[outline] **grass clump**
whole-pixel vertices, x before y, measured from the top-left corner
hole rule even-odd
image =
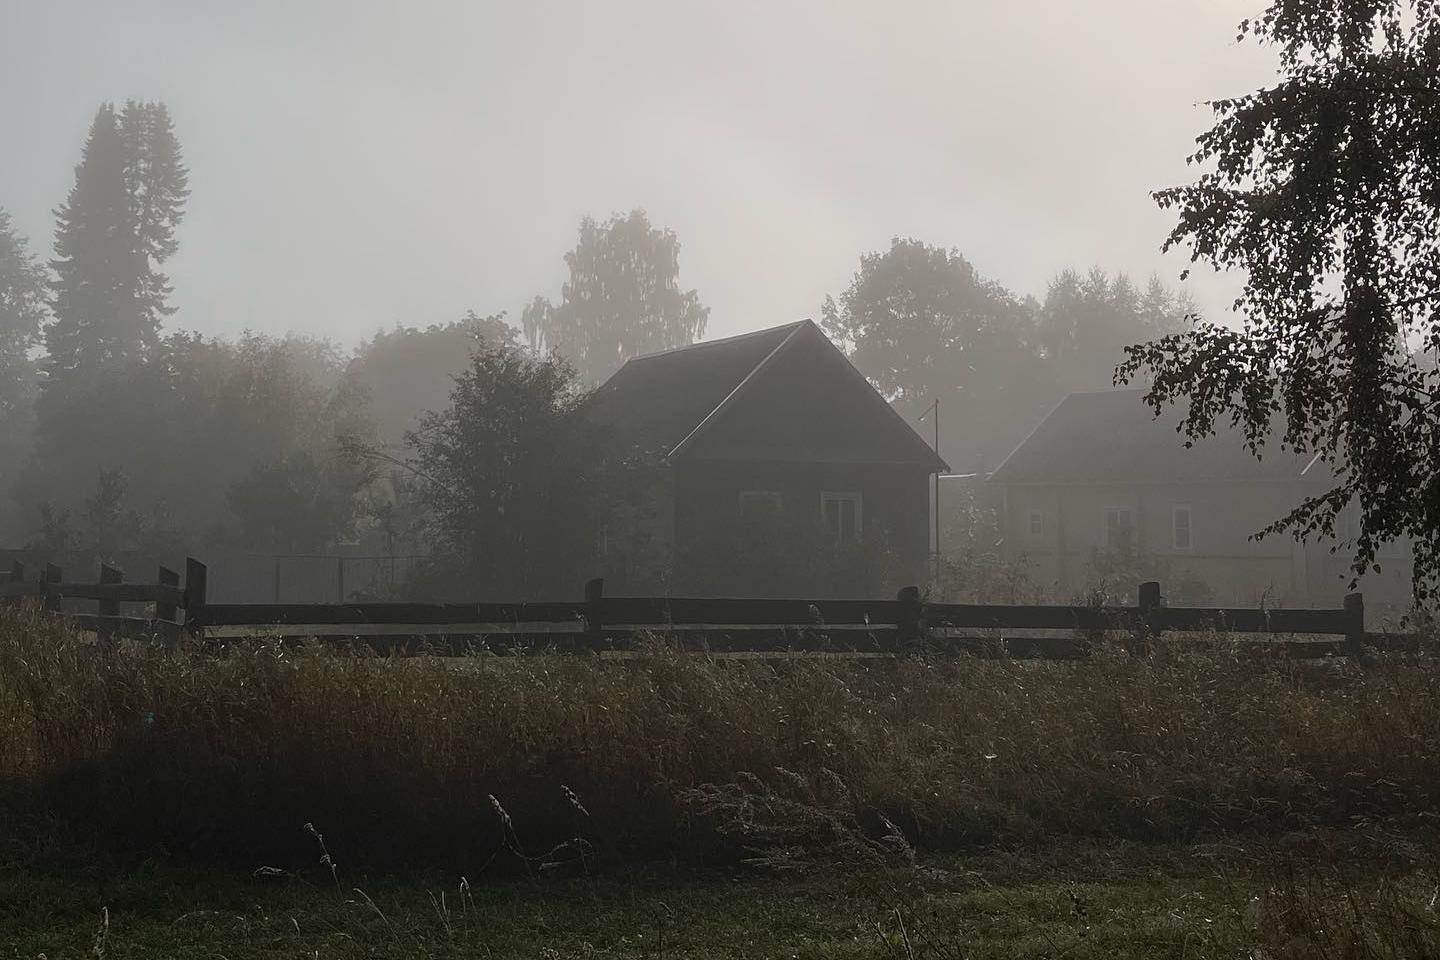
[[[873,663],[717,661],[677,652],[656,640],[638,657],[617,661],[569,657],[386,658],[254,640],[213,653],[135,643],[99,646],[31,608],[0,611],[0,777],[35,793],[70,821],[112,842],[245,866],[303,863],[312,854],[300,824],[313,823],[354,866],[455,866],[500,863],[536,871],[566,842],[584,867],[607,858],[661,856],[703,861],[788,857],[848,849],[886,857],[1064,834],[1167,839],[1429,817],[1440,811],[1440,674],[1411,667],[1344,670],[1310,680],[1281,660],[1257,660],[1214,643],[1201,650],[1161,642],[1146,659],[1107,649],[1083,663],[1056,665],[986,661]]]

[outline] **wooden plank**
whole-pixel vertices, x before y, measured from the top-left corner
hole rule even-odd
[[[536,624],[481,622],[447,622],[436,623],[415,622],[390,624],[382,623],[276,623],[268,624],[246,623],[207,626],[207,636],[216,639],[234,639],[255,636],[300,638],[415,637],[457,635],[470,636],[485,636],[522,635],[559,637],[580,632],[584,625],[577,621],[544,625],[546,629],[536,629]]]
[[[925,645],[940,656],[968,655],[984,659],[1055,660],[1078,660],[1089,656],[1091,645],[1087,639],[1070,636],[1017,636],[995,637],[951,636],[940,635],[927,638]]]
[[[114,635],[113,628],[107,625],[120,616],[120,603],[112,599],[100,599],[97,605],[98,621],[97,634],[100,640],[105,641],[112,639]],[[102,562],[100,566],[98,580],[100,585],[120,585],[123,580],[123,572],[118,568]]]
[[[198,612],[207,605],[208,569],[205,564],[192,557],[187,556],[182,606],[187,610],[187,620],[194,621]]]
[[[154,598],[156,619],[174,622],[178,617],[178,606],[183,603],[184,595],[180,587],[180,574],[162,565],[158,568],[157,577],[158,582],[156,594]]]
[[[41,581],[43,605],[46,609],[53,610],[58,607],[59,597],[52,592],[52,586],[60,583],[63,579],[63,569],[56,564],[47,563],[42,574]]]
[[[1076,606],[1014,606],[947,604],[928,604],[923,615],[931,627],[978,628],[1106,630],[1128,629],[1138,621],[1140,611],[1135,608]]]
[[[34,596],[41,596],[44,592],[44,585],[39,582],[22,582],[20,583],[0,583],[0,599],[20,598]]]
[[[460,656],[488,651],[497,655],[642,656],[644,645],[634,633],[608,629],[600,636],[578,629],[562,632],[537,632],[523,629],[495,632],[451,628],[448,632],[384,633],[319,625],[321,630],[284,626],[262,638],[290,644],[313,640],[336,646],[364,649],[386,654],[407,655],[425,653],[446,656]],[[787,628],[738,629],[710,634],[694,630],[678,630],[665,636],[667,646],[680,652],[724,658],[801,659],[806,657],[899,658],[909,655],[901,649],[898,631],[892,629],[861,636]],[[972,656],[987,659],[1074,661],[1089,657],[1093,646],[1086,638],[1071,635],[990,637],[933,635],[920,646],[921,652],[940,657]],[[1317,659],[1343,655],[1344,641],[1267,640],[1258,638],[1235,641],[1232,646],[1249,655],[1267,658]],[[257,636],[240,628],[220,628],[207,634],[211,640],[234,640]],[[1196,646],[1216,646],[1230,641],[1194,640]]]
[[[121,635],[134,637],[167,636],[177,633],[175,624],[143,617],[105,616],[94,614],[77,613],[63,615],[65,620],[78,629],[99,634]]]
[[[1345,634],[1347,622],[1343,610],[1319,609],[1279,609],[1265,610],[1238,608],[1200,608],[1166,607],[1158,612],[1158,623],[1162,630],[1197,632],[1212,630],[1223,632],[1304,634]]]
[[[241,625],[265,626],[295,624],[398,624],[548,623],[581,622],[586,604],[578,603],[424,604],[420,603],[383,602],[355,604],[206,604],[193,613],[195,625],[202,627]]]
[[[55,593],[66,599],[86,599],[110,602],[153,602],[178,606],[183,603],[184,593],[178,586],[172,585],[114,582],[108,583],[58,583],[49,585],[50,592]]]
[[[1440,640],[1431,634],[1407,633],[1367,632],[1364,636],[1364,644],[1383,652],[1416,654],[1426,652],[1433,654],[1440,653]]]
[[[626,598],[608,597],[599,601],[603,622],[607,624],[658,625],[703,623],[726,624],[862,624],[866,622],[892,626],[900,621],[904,607],[899,601],[891,600],[732,598]]]
[[[819,652],[895,652],[899,647],[899,634],[895,628],[877,628],[872,631],[833,631],[822,628],[773,626],[764,628],[728,629],[717,632],[696,631],[680,626],[665,639],[683,649],[718,653]]]
[[[518,648],[533,653],[584,654],[635,649],[644,646],[636,632],[622,629],[606,629],[597,634],[572,625],[562,630],[537,631],[523,627],[505,629],[506,625],[483,624],[393,625],[356,625],[318,624],[310,625],[275,625],[265,629],[246,626],[211,627],[205,632],[208,640],[242,640],[251,638],[289,642],[312,640],[338,645],[358,644],[369,649],[392,652],[423,649]],[[722,653],[817,652],[840,652],[889,653],[898,647],[893,628],[870,634],[854,631],[844,634],[778,627],[710,632],[685,629],[665,634],[665,643],[685,651]]]

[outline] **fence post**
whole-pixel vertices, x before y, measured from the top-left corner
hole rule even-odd
[[[924,628],[922,620],[922,607],[919,586],[903,586],[897,593],[896,599],[900,604],[900,612],[897,621],[897,639],[901,652],[918,643],[923,639]]]
[[[1363,593],[1356,592],[1344,596],[1343,607],[1346,621],[1345,650],[1346,655],[1352,662],[1359,663],[1364,660],[1365,628]]]
[[[1138,585],[1137,597],[1140,619],[1131,651],[1132,655],[1147,656],[1149,652],[1150,641],[1160,633],[1161,586],[1158,581],[1146,581]]]
[[[47,563],[41,575],[41,604],[43,609],[52,611],[58,609],[60,598],[58,591],[53,590],[53,585],[58,585],[63,578],[63,570],[55,564]]]
[[[603,637],[604,621],[601,604],[603,598],[604,578],[594,578],[586,582],[584,590],[584,598],[586,606],[585,619],[585,630],[594,649],[600,649],[601,643]]]
[[[109,564],[101,562],[99,573],[99,581],[100,585],[113,584],[123,583],[123,571]],[[117,617],[121,614],[119,601],[102,599],[97,601],[97,612],[100,617]],[[103,622],[97,623],[97,637],[102,643],[107,643],[113,640],[116,632],[112,624],[107,624]]]
[[[23,583],[24,577],[24,565],[19,559],[12,562],[8,577],[7,582],[11,584],[19,584]],[[23,600],[23,595],[14,597],[18,601]]]
[[[172,625],[165,628],[167,632],[166,637],[167,642],[173,642],[178,639],[177,608],[175,604],[163,601],[157,601],[155,605],[155,620]],[[157,582],[163,587],[180,587],[180,578],[179,573],[163,565],[158,566]]]
[[[187,557],[186,562],[185,584],[183,590],[186,613],[186,624],[192,635],[199,636],[199,630],[195,623],[206,603],[207,587],[207,566],[196,559]]]

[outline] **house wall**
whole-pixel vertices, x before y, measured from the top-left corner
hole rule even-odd
[[[674,470],[666,465],[636,467],[630,478],[630,497],[615,505],[603,528],[601,549],[607,593],[611,595],[666,595],[673,580],[675,559],[675,519],[676,485]]]
[[[1082,593],[1088,584],[1093,553],[1104,545],[1105,508],[1128,508],[1134,520],[1134,540],[1142,551],[1168,560],[1174,577],[1204,580],[1221,603],[1281,602],[1299,606],[1310,601],[1311,585],[1306,553],[1288,537],[1272,537],[1256,542],[1249,536],[1292,509],[1304,493],[1296,483],[1254,483],[1005,485],[1002,512],[1006,556],[1028,561],[1032,576],[1062,598]],[[1190,507],[1191,547],[1176,548],[1172,515],[1176,506]],[[1042,529],[1038,537],[1030,532],[1030,510],[1040,510]]]
[[[925,582],[929,551],[929,475],[923,465],[797,463],[766,461],[687,461],[677,467],[675,529],[677,562],[682,566],[676,575],[685,588],[703,593],[729,593],[727,579],[707,567],[705,577],[697,583],[701,565],[684,558],[704,557],[708,549],[720,550],[739,524],[741,491],[774,491],[780,494],[783,517],[820,524],[822,491],[859,492],[862,498],[861,517],[864,543],[878,551],[884,550],[892,561],[888,575],[871,587],[875,595],[892,596],[900,586]],[[784,584],[776,584],[777,592],[785,592]]]
[[[1174,578],[1196,578],[1210,585],[1219,604],[1253,605],[1263,601],[1294,606],[1339,606],[1350,589],[1349,552],[1332,542],[1315,540],[1302,544],[1283,534],[1252,542],[1249,536],[1286,514],[1317,489],[1297,483],[1251,481],[1230,483],[1148,484],[1002,485],[1001,513],[1006,557],[1025,562],[1032,578],[1062,599],[1081,594],[1089,584],[1092,553],[1103,544],[1104,509],[1129,506],[1134,517],[1136,541],[1144,551],[1167,560]],[[1380,551],[1381,572],[1367,574],[1355,588],[1366,594],[1367,608],[1381,616],[1401,612],[1409,604],[1412,561],[1404,546],[1390,545]],[[1187,550],[1174,547],[1173,507],[1190,506],[1192,546]],[[1029,512],[1040,510],[1043,528],[1037,537],[1030,534]]]

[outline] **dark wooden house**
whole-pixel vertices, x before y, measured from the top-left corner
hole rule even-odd
[[[804,566],[820,567],[822,554],[863,552],[883,559],[867,588],[878,592],[924,579],[930,543],[929,477],[947,468],[929,445],[895,412],[812,321],[806,321],[631,359],[594,394],[589,413],[599,427],[613,431],[614,441],[646,453],[656,463],[644,510],[613,517],[606,538],[616,585],[635,590],[661,570],[659,586],[697,593],[753,592],[764,563],[757,547],[737,547],[736,532],[758,528],[760,539],[787,556],[777,578],[762,581],[763,592],[785,592]],[[653,548],[645,573],[623,555],[641,534]]]

